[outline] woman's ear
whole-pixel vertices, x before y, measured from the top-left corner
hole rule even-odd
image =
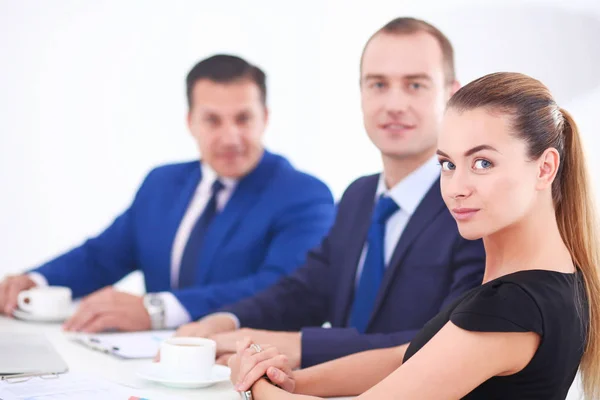
[[[561,160],[558,151],[554,148],[547,148],[537,161],[538,165],[538,169],[537,184],[536,188],[539,190],[543,190],[551,187],[553,182],[557,175]]]

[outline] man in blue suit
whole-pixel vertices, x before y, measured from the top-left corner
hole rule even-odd
[[[224,362],[228,353],[235,352],[235,341],[248,336],[256,343],[274,345],[288,357],[293,367],[305,367],[369,349],[396,346],[410,341],[417,332],[450,301],[463,292],[481,284],[484,267],[484,249],[481,241],[468,241],[461,238],[454,220],[444,204],[439,187],[439,166],[435,155],[437,138],[446,102],[459,87],[455,77],[452,45],[440,31],[426,22],[409,18],[399,18],[390,22],[371,37],[363,52],[360,83],[364,124],[370,139],[381,152],[384,173],[360,178],[347,188],[339,204],[335,223],[320,246],[310,252],[306,263],[293,274],[263,292],[179,329],[178,335],[210,336],[217,341],[220,362]],[[332,324],[330,329],[320,327],[326,322]]]
[[[74,297],[86,296],[77,312],[64,326],[65,330],[92,332],[112,329],[129,331],[177,327],[258,292],[294,270],[304,262],[308,250],[318,244],[331,225],[334,213],[333,198],[325,184],[313,177],[295,170],[287,160],[264,149],[262,139],[268,117],[265,75],[260,69],[237,57],[217,54],[198,63],[187,75],[188,125],[202,155],[201,161],[161,166],[151,171],[139,189],[131,206],[97,237],[87,240],[84,244],[24,275],[8,278],[0,286],[0,307],[8,316],[15,310],[17,293],[36,285],[58,285],[71,287]],[[134,270],[143,270],[148,295],[141,297],[116,291],[110,286]]]

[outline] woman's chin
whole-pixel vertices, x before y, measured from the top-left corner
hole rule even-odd
[[[484,232],[478,229],[474,229],[474,227],[470,227],[462,226],[459,222],[458,226],[459,232],[462,237],[467,240],[476,240],[480,239],[484,236]]]

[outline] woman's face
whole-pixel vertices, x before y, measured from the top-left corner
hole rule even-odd
[[[550,149],[538,160],[531,161],[527,155],[527,149],[525,141],[516,137],[511,131],[510,116],[491,112],[484,107],[460,113],[450,108],[445,114],[442,131],[438,143],[438,154],[441,167],[441,190],[445,203],[457,222],[460,233],[465,239],[476,239],[493,234],[521,221],[539,205],[541,190],[549,190],[554,174],[549,178],[547,161]]]

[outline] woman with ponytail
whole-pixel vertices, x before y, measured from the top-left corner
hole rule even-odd
[[[247,342],[240,343],[237,355],[230,360],[232,379],[237,389],[257,400],[304,398],[291,392],[317,396],[348,396],[359,395],[359,399],[520,399],[563,400],[580,368],[586,399],[600,399],[600,296],[599,257],[593,201],[590,194],[583,150],[576,124],[568,113],[557,105],[548,89],[539,81],[518,73],[496,73],[478,79],[458,91],[449,102],[438,146],[442,195],[457,222],[461,235],[468,239],[483,238],[487,257],[483,285],[461,296],[425,325],[409,345],[360,353],[293,373],[275,347]]]

